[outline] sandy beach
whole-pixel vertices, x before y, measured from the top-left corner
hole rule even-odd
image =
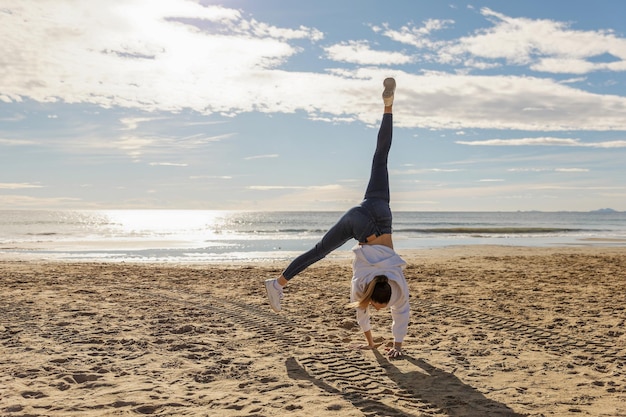
[[[373,333],[384,344],[376,351],[353,350],[352,346],[364,340],[348,304],[351,268],[349,259],[325,259],[294,279],[285,291],[284,311],[277,315],[269,310],[262,285],[263,279],[277,275],[286,264],[190,265],[30,261],[5,259],[0,262],[0,416],[108,416],[133,415],[190,416],[527,416],[626,416],[626,248],[596,247],[545,248],[475,246],[400,252],[408,263],[406,275],[411,291],[411,320],[403,358],[390,360],[385,357],[385,346],[392,342],[389,311],[383,310],[373,315]]]

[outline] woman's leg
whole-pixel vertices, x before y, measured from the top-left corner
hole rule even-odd
[[[279,283],[284,286],[289,280],[312,264],[320,260],[352,238],[360,241],[367,238],[367,236],[358,236],[361,226],[371,221],[371,214],[366,216],[362,209],[354,208],[344,214],[340,220],[336,223],[312,249],[294,259],[281,275]],[[392,140],[392,119],[391,106],[385,106],[385,110],[377,138],[377,144],[372,163],[370,178],[364,199],[378,198],[384,200],[388,203],[390,199],[387,160]]]
[[[312,264],[322,259],[331,252],[341,246],[349,240],[355,238],[360,241],[368,236],[357,236],[358,231],[367,222],[371,222],[371,216],[365,213],[364,207],[355,207],[344,214],[339,220],[312,249],[294,259],[278,279],[269,279],[264,281],[272,309],[276,312],[280,311],[280,298],[282,298],[282,288],[287,284],[289,280]],[[392,132],[392,109],[395,87],[395,80],[388,78],[383,82],[385,89],[383,93],[384,112],[378,135],[376,148],[373,159],[369,182],[365,195],[365,199],[376,198],[384,200],[388,203],[390,199],[387,163],[388,155],[391,146]]]
[[[369,182],[365,194],[364,198],[379,198],[384,200],[389,204],[390,198],[388,172],[387,164],[388,160],[388,156],[392,142],[393,122],[392,111],[393,101],[396,84],[394,78],[386,78],[383,83],[385,88],[383,92],[384,110],[383,118],[378,133],[376,149],[373,158]]]
[[[340,247],[349,240],[356,237],[354,225],[368,220],[360,208],[355,207],[344,214],[335,225],[331,227],[317,244],[313,248],[294,259],[284,271],[280,277],[286,281],[279,280],[280,283],[288,281],[296,275],[311,265],[327,256],[331,252]]]
[[[289,280],[312,264],[322,259],[331,252],[341,246],[351,238],[353,237],[353,223],[361,220],[358,218],[364,215],[360,207],[355,207],[344,214],[334,226],[330,228],[320,241],[310,250],[295,258],[277,279],[269,279],[265,281],[265,287],[270,303],[271,308],[276,312],[281,311],[281,300],[283,292],[282,288],[289,282]]]
[[[392,133],[393,125],[392,112],[383,113],[383,117],[379,131],[377,141],[377,146],[373,158],[369,182],[364,197],[365,199],[374,198],[382,199],[389,203],[390,197],[388,171],[387,162],[388,164],[388,156],[392,141]]]

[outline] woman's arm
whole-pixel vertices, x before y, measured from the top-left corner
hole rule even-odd
[[[373,338],[371,331],[372,330],[367,330],[369,331],[364,332],[365,337],[367,341],[368,346],[373,349],[377,348],[382,344],[380,343],[374,343]]]
[[[408,326],[410,319],[410,306],[408,298],[399,306],[394,306],[390,307],[392,319],[392,333],[394,337],[394,341],[401,344],[408,331]]]
[[[406,336],[410,319],[410,306],[408,297],[406,297],[400,305],[394,305],[390,308],[392,317],[392,331],[394,338],[394,347],[387,352],[389,357],[395,358],[396,357],[402,356],[402,345],[404,337]]]
[[[380,345],[381,347],[381,343],[375,343],[370,329],[364,332],[364,333],[367,343],[366,345],[353,345],[352,348],[355,349],[359,349],[363,350],[370,349],[377,349]]]

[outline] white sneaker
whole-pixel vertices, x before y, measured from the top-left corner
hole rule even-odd
[[[393,104],[394,94],[395,93],[396,83],[394,78],[386,78],[383,83],[383,84],[385,88],[382,94],[383,101],[385,106],[390,106]]]
[[[282,287],[278,284],[277,279],[269,279],[265,281],[265,286],[270,305],[270,306],[274,312],[281,312],[281,306],[280,302],[283,297],[283,292]]]

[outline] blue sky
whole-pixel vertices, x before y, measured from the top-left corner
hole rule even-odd
[[[393,1],[345,0],[302,2],[283,0],[195,1],[189,0],[5,0],[0,7],[0,198],[0,209],[148,209],[344,210],[361,201],[382,110],[382,79],[393,75],[398,83],[394,108],[394,143],[389,162],[393,210],[451,211],[502,210],[584,211],[607,207],[626,211],[626,3],[611,1]]]

